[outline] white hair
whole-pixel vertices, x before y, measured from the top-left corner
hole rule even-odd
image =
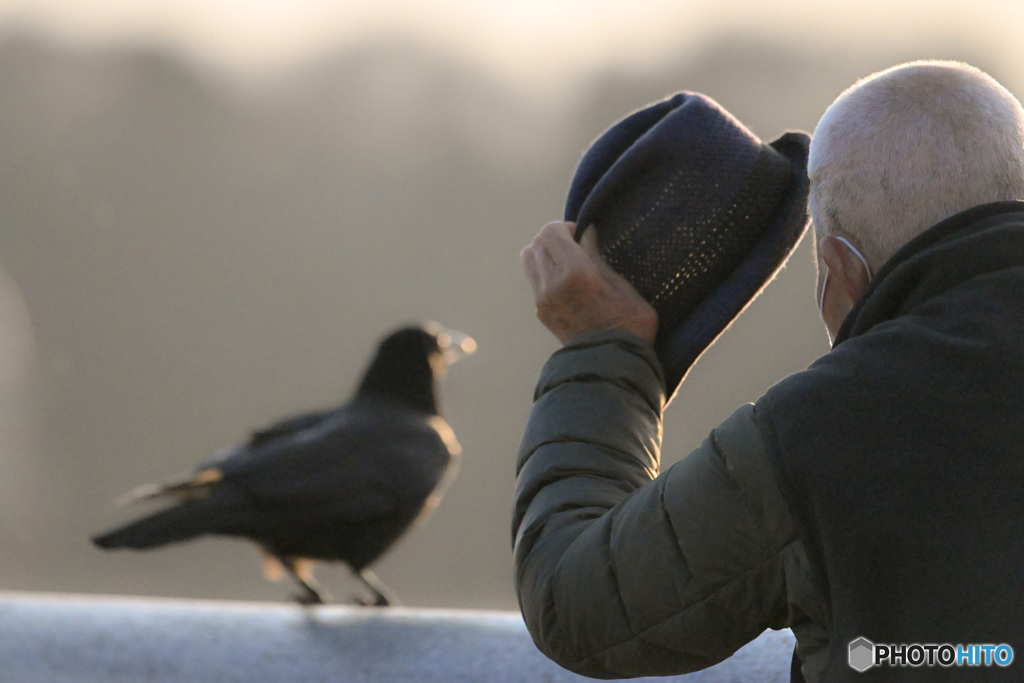
[[[842,93],[826,111],[816,127],[810,146],[808,170],[811,182],[810,211],[818,237],[835,234],[844,235],[858,243],[876,269],[897,250],[933,224],[974,206],[1000,200],[1024,199],[1024,110],[1012,94],[986,73],[966,64],[946,61],[918,61],[892,67],[861,80]]]

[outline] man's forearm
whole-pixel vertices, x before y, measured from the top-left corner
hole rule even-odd
[[[522,442],[517,469],[516,504],[513,523],[517,590],[526,619],[538,644],[546,637],[536,630],[545,619],[543,613],[550,605],[551,576],[566,550],[595,526],[596,521],[633,491],[650,482],[658,474],[664,392],[658,363],[650,346],[632,335],[615,332],[591,335],[555,354],[545,367],[538,383],[536,401]],[[545,650],[558,661],[558,652]],[[562,660],[563,665],[573,669],[573,663]],[[600,675],[600,671],[587,671],[591,675]]]
[[[566,668],[595,678],[682,673],[716,664],[767,628],[786,624],[786,565],[797,541],[792,523],[772,480],[751,405],[741,407],[687,458],[658,475],[663,397],[658,363],[649,345],[628,334],[608,333],[589,337],[556,353],[544,368],[520,454],[513,526],[517,592],[528,629],[542,651]]]

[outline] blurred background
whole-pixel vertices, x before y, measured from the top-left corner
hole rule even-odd
[[[514,459],[538,370],[557,343],[537,322],[517,254],[544,222],[559,218],[568,181],[585,146],[618,117],[678,90],[698,90],[713,97],[766,140],[792,127],[811,131],[825,106],[858,78],[908,59],[961,59],[988,71],[1019,97],[1024,96],[1024,11],[1016,0],[805,2],[634,0],[432,0],[0,0],[0,589],[284,601],[293,588],[263,581],[255,549],[240,541],[206,540],[144,554],[99,552],[88,535],[135,513],[111,502],[134,485],[175,474],[278,417],[347,398],[380,335],[398,324],[430,318],[475,336],[479,353],[450,369],[441,400],[465,451],[461,475],[434,516],[407,536],[375,569],[409,606],[516,608],[511,585],[509,522]],[[787,268],[700,361],[666,415],[665,464],[683,457],[730,411],[828,350],[815,307],[810,241],[806,238]],[[317,572],[336,599],[357,588],[341,566]]]

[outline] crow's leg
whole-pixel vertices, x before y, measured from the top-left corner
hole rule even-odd
[[[365,598],[359,601],[366,606],[388,606],[399,605],[400,602],[395,594],[371,571],[366,567],[354,573],[373,594],[373,598]]]
[[[294,598],[300,605],[319,605],[325,603],[325,598],[330,598],[320,586],[313,576],[312,569],[313,563],[309,561],[299,560],[291,558],[278,558],[283,566],[301,587],[302,592]]]

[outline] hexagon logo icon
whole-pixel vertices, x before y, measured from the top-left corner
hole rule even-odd
[[[870,668],[874,665],[874,643],[863,637],[859,637],[850,643],[848,651],[848,663],[851,668],[859,672],[863,672]]]

